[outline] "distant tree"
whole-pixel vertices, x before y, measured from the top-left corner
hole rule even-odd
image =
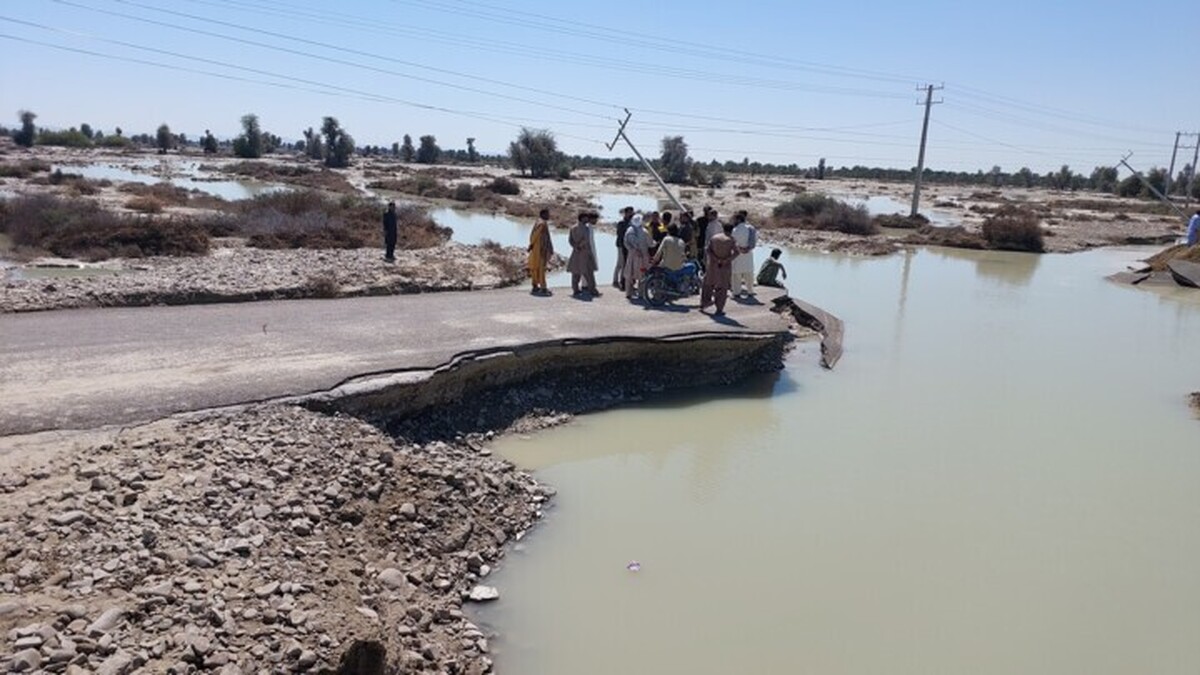
[[[11,136],[17,145],[28,148],[33,146],[37,134],[34,122],[36,118],[36,114],[30,111],[19,111],[19,119],[22,127]]]
[[[1116,168],[1112,167],[1096,167],[1091,174],[1087,185],[1094,191],[1106,193],[1112,193],[1116,192],[1118,184],[1118,172]]]
[[[820,158],[817,169],[817,180],[824,180],[825,176],[826,168],[826,158]]]
[[[350,159],[354,152],[354,142],[351,136],[341,128],[336,118],[327,116],[323,118],[322,133],[325,138],[326,154],[325,165],[332,168],[344,168],[350,166]]]
[[[201,143],[204,153],[210,155],[218,153],[218,143],[216,139],[209,130],[205,129],[205,135]]]
[[[420,145],[416,153],[416,162],[423,164],[436,164],[440,157],[441,151],[436,142],[436,138],[431,135],[426,135],[419,138]]]
[[[1033,187],[1036,181],[1036,175],[1027,167],[1022,167],[1014,176],[1015,184],[1021,187],[1028,188]]]
[[[474,145],[476,138],[467,138],[467,161],[471,163],[476,163],[479,159],[479,155]]]
[[[94,138],[94,132],[89,124],[83,123],[80,127],[80,132],[86,137],[90,140]]]
[[[999,187],[1003,184],[1004,178],[1004,173],[1002,169],[999,165],[994,165],[988,173],[988,183],[994,187]]]
[[[98,129],[94,131],[93,140],[98,142],[102,140],[105,136],[102,130]]]
[[[709,179],[708,175],[705,171],[703,163],[697,162],[693,162],[689,171],[689,182],[694,185],[707,185]]]
[[[544,178],[551,175],[564,161],[562,154],[558,150],[556,141],[552,133],[546,130],[533,130],[523,127],[516,140],[510,144],[509,153],[513,165],[524,175],[527,170],[533,178]]]
[[[1117,195],[1123,197],[1137,197],[1142,194],[1144,187],[1136,175],[1131,175],[1120,181],[1116,190]]]
[[[688,147],[683,136],[668,136],[661,139],[661,156],[662,178],[669,183],[685,183],[688,177],[688,171],[691,161],[688,152]]]
[[[399,157],[400,153],[400,142],[393,142],[391,149],[391,153],[393,157]]]
[[[1054,189],[1059,190],[1066,190],[1070,189],[1073,183],[1074,174],[1068,165],[1063,165],[1058,172],[1051,172],[1047,174],[1046,179],[1047,183]]]
[[[182,133],[178,133],[175,137],[176,146],[182,148],[188,146],[188,140],[186,134]]]
[[[1191,173],[1191,164],[1189,163],[1184,165],[1183,169],[1178,173],[1176,178],[1173,180],[1171,188],[1173,194],[1186,195],[1188,186],[1188,180]]]
[[[720,188],[724,187],[727,181],[726,174],[722,171],[718,170],[713,172],[709,179],[709,185],[713,188]]]
[[[403,162],[410,163],[415,160],[416,152],[410,135],[406,134],[403,137],[403,142],[400,149],[400,157]]]
[[[244,132],[233,140],[233,151],[236,156],[246,159],[256,159],[262,156],[264,148],[263,136],[257,115],[253,114],[246,114],[240,119]]]
[[[1146,176],[1147,182],[1160,194],[1165,194],[1167,175],[1167,170],[1162,168],[1155,167],[1150,169]],[[1148,198],[1154,196],[1148,187],[1142,195]]]
[[[165,154],[174,146],[175,140],[167,124],[163,123],[157,128],[156,135],[156,143],[159,154]]]
[[[324,149],[324,144],[319,133],[317,133],[312,127],[308,127],[303,133],[304,140],[302,148],[308,158],[316,160],[322,160],[325,154]]]
[[[273,153],[280,149],[283,145],[283,141],[281,137],[277,135],[268,132],[264,132],[262,136],[263,146],[263,153],[268,154]]]
[[[115,128],[115,136],[119,137],[123,137],[123,132],[122,128],[118,126],[118,127]]]

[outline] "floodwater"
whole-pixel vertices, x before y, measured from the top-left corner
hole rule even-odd
[[[57,165],[51,169],[59,169],[64,173],[77,174],[89,179],[131,182],[151,185],[165,181],[190,190],[194,189],[231,201],[252,198],[257,195],[287,189],[282,186],[254,181],[232,180],[211,180],[200,170],[198,162],[178,162],[166,164],[144,163],[135,165],[135,169],[109,164]]]
[[[1180,289],[1149,291],[1116,286],[1101,278],[1150,252],[1146,249],[1103,250],[1066,256],[930,249],[875,260],[789,251],[785,260],[793,293],[839,314],[846,322],[846,353],[834,372],[819,369],[817,345],[805,342],[790,355],[785,372],[732,388],[585,416],[565,427],[498,443],[495,449],[559,489],[547,518],[486,582],[500,588],[501,599],[472,613],[498,636],[490,642],[499,673],[592,673],[1052,674],[1198,673],[1200,667],[1200,423],[1185,406],[1186,393],[1200,389],[1200,293]]]
[[[439,224],[453,229],[452,241],[476,246],[486,240],[494,241],[504,246],[515,246],[523,248],[528,246],[532,222],[519,221],[505,216],[475,213],[449,208],[441,208],[430,211],[431,217]],[[595,231],[598,264],[597,281],[601,288],[610,284],[617,260],[617,252],[614,229],[602,227],[619,219],[619,210],[625,206],[632,206],[640,210],[654,210],[658,204],[654,198],[619,194],[604,194],[595,196],[594,201],[601,210],[602,226]],[[570,253],[567,228],[555,228],[550,232],[555,251],[567,258]],[[571,275],[561,271],[549,275],[547,283],[552,286],[569,286]]]

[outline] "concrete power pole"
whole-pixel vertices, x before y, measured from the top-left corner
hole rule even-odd
[[[942,90],[944,86],[927,85],[925,88],[926,94],[924,105],[925,107],[918,161],[910,216],[915,217],[919,212],[919,205],[925,158],[926,145],[931,106],[944,101],[932,101],[932,94],[935,89]],[[918,91],[922,88],[918,87]]]
[[[1179,143],[1182,132],[1177,131],[1168,172],[1167,172],[1164,186],[1166,195],[1169,200],[1171,193],[1171,186]]]
[[[1185,187],[1185,205],[1184,210],[1188,211],[1191,205],[1192,185],[1196,176],[1197,166],[1197,161],[1200,160],[1200,132],[1182,135],[1193,137],[1195,140],[1192,148],[1194,152],[1192,161],[1189,170]]]
[[[620,140],[624,140],[631,150],[657,182],[660,187],[666,194],[670,200],[679,211],[685,211],[684,207],[650,163],[643,156],[625,133],[625,129],[631,117],[629,110],[625,109],[627,116],[621,123],[613,142],[605,147],[612,151]]]

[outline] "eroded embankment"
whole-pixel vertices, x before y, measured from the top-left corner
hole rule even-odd
[[[701,335],[652,340],[605,340],[540,345],[462,356],[441,369],[368,378],[307,399],[304,407],[276,403],[208,412],[80,439],[41,462],[29,458],[3,473],[0,512],[0,630],[5,634],[0,665],[13,670],[193,672],[303,671],[484,673],[491,670],[487,637],[462,614],[461,605],[503,556],[506,546],[532,526],[552,491],[482,447],[495,431],[535,428],[658,391],[729,382],[781,368],[789,333],[756,335]]]

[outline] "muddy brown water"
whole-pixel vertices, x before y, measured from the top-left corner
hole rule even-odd
[[[534,437],[505,439],[494,448],[560,490],[546,519],[487,581],[501,590],[501,599],[472,613],[497,636],[491,644],[500,673],[1061,673],[1200,673],[1200,424],[1187,408],[1186,395],[1200,387],[1200,293],[1180,290],[1150,292],[1110,285],[1102,277],[1149,253],[1148,249],[1109,249],[1066,256],[931,250],[874,260],[789,251],[786,261],[794,293],[846,319],[846,355],[834,372],[819,369],[814,344],[804,344],[791,355],[784,373],[725,390],[594,414]]]

